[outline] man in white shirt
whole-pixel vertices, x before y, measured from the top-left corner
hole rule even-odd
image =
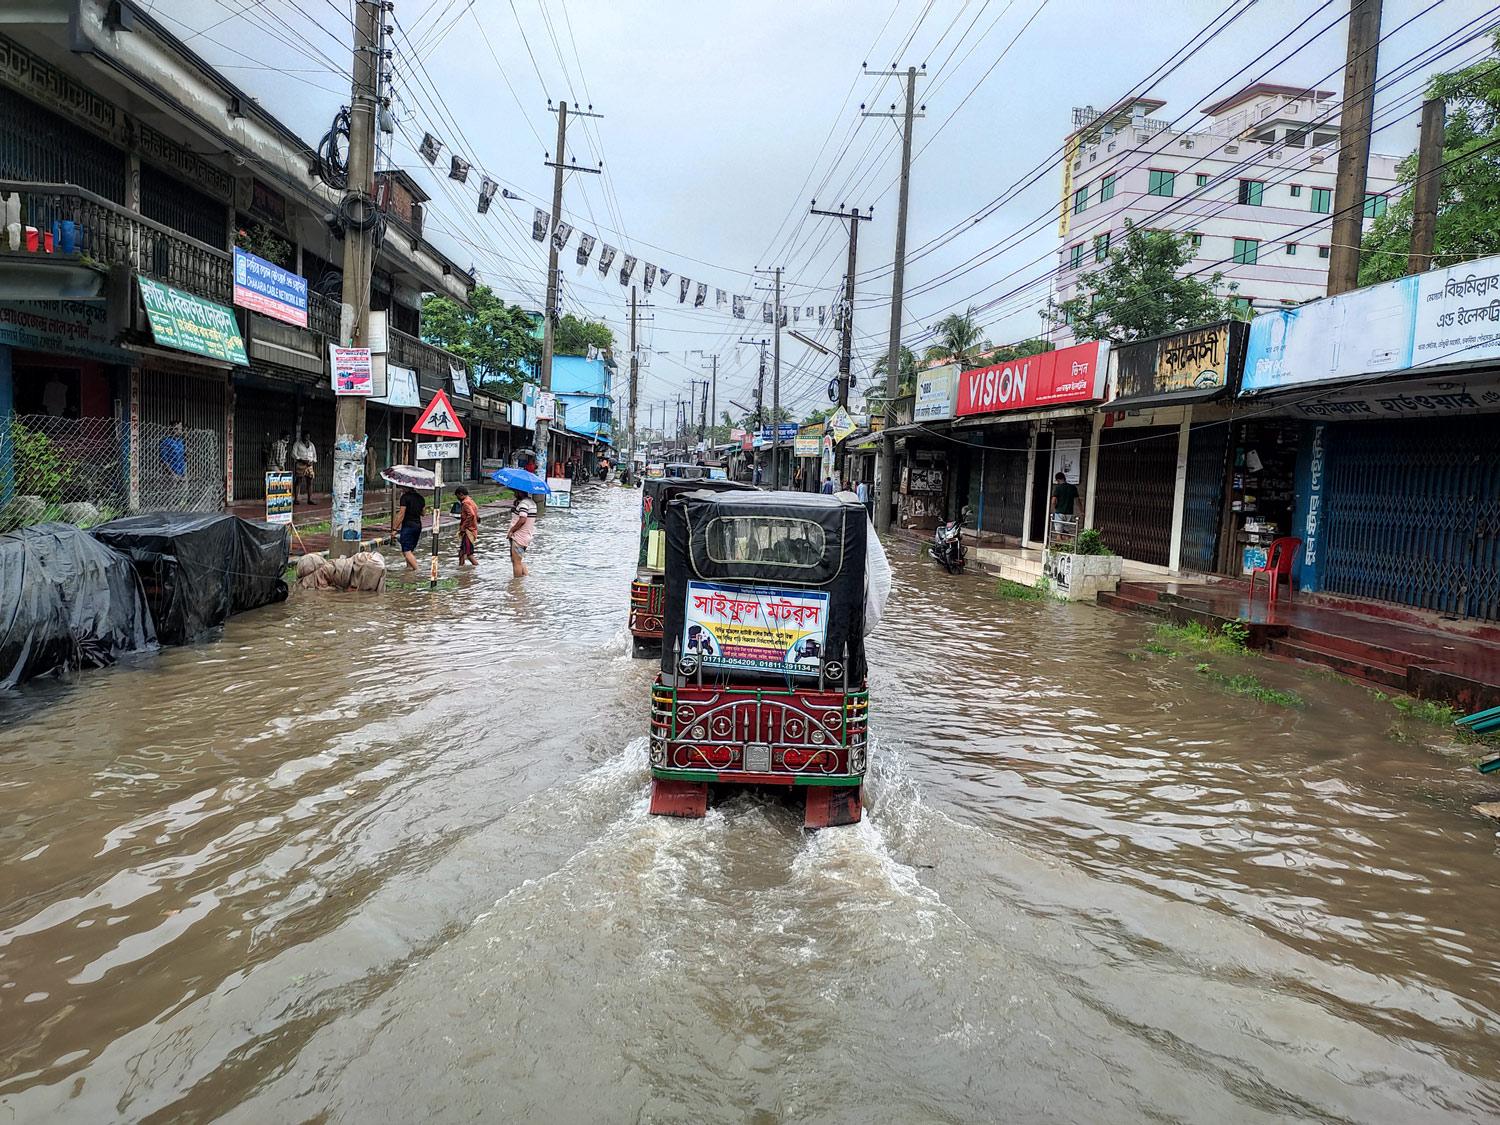
[[[299,433],[298,438],[292,447],[292,456],[294,460],[294,505],[297,501],[298,491],[305,489],[305,503],[309,505],[313,504],[313,484],[317,463],[317,448],[308,435]]]
[[[857,483],[856,490],[856,495],[858,500],[866,509],[868,515],[873,521],[873,505],[871,501],[868,483],[862,480]]]

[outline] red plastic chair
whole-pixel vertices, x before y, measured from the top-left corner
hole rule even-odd
[[[1265,565],[1252,569],[1250,576],[1250,598],[1253,603],[1257,575],[1265,574],[1268,582],[1268,606],[1276,603],[1281,577],[1285,575],[1290,597],[1295,595],[1295,583],[1292,568],[1295,557],[1303,542],[1299,537],[1281,537],[1272,541],[1268,549]]]

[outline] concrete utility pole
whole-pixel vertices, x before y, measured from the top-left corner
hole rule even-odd
[[[1435,235],[1435,228],[1445,134],[1445,103],[1443,99],[1426,99],[1422,108],[1417,173],[1413,189],[1414,204],[1410,254],[1406,272],[1411,275],[1431,269]]]
[[[887,355],[886,410],[899,393],[902,310],[913,125],[916,114],[915,85],[918,69],[909,66],[904,73],[906,80],[901,169],[893,273],[889,342]],[[877,462],[877,482],[875,512],[876,529],[883,532],[890,530],[895,451],[894,439],[889,432],[889,415],[882,431]],[[900,76],[901,72],[893,70],[885,72],[866,72],[873,75]],[[895,113],[872,113],[865,116],[895,116]]]
[[[755,346],[759,349],[759,362],[757,383],[755,395],[754,425],[758,431],[764,424],[764,413],[763,406],[766,369],[766,347],[770,341],[764,340],[748,340],[741,337],[737,343]]]
[[[1336,175],[1327,292],[1331,296],[1357,288],[1370,146],[1382,8],[1382,0],[1351,0],[1338,168]]]
[[[556,326],[559,315],[559,254],[561,249],[557,235],[561,221],[564,171],[569,170],[602,174],[601,168],[590,168],[566,161],[566,143],[569,112],[567,101],[560,101],[557,110],[558,119],[556,159],[543,162],[554,170],[551,220],[548,241],[548,260],[546,308],[544,314],[544,335],[539,377],[541,392],[551,391]],[[548,449],[550,421],[539,418],[536,423],[535,438],[542,477],[546,476],[550,461]],[[601,114],[592,113],[574,110],[574,115],[599,118]],[[539,509],[545,509],[545,496],[536,497]]]
[[[771,476],[773,489],[781,488],[781,427],[779,397],[781,358],[781,335],[782,323],[781,290],[782,266],[775,268],[774,295],[775,299],[773,324],[774,330],[772,434]]]
[[[375,251],[374,236],[378,222],[374,193],[375,136],[379,80],[382,64],[382,13],[388,5],[380,0],[358,0],[355,23],[346,189],[339,210],[345,226],[343,257],[340,336],[344,346],[368,347],[370,296]],[[365,396],[347,395],[336,398],[335,443],[333,454],[334,497],[329,552],[332,557],[346,557],[358,552],[362,540],[367,402]],[[352,482],[352,503],[341,505],[338,494]]]
[[[630,357],[628,403],[628,420],[627,483],[634,478],[634,454],[636,447],[636,439],[639,371],[637,345],[637,288],[632,284],[630,307]]]
[[[711,354],[711,374],[709,420],[711,428],[717,425],[716,401],[717,387],[717,368],[718,354]]]
[[[863,216],[857,207],[847,212],[841,207],[839,211],[819,210],[813,199],[810,214],[849,220],[849,241],[843,302],[846,307],[841,322],[838,388],[838,405],[847,409],[852,359],[852,323],[859,223],[872,219],[873,208],[867,208]]]

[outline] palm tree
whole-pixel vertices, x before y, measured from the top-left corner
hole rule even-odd
[[[978,366],[983,356],[993,347],[976,321],[975,310],[971,305],[963,314],[951,314],[939,321],[935,328],[935,342],[925,353],[924,358],[928,361],[955,361],[961,369]]]
[[[898,387],[901,394],[909,393],[914,389],[917,369],[917,361],[913,351],[902,345],[899,350],[898,371]],[[884,398],[885,392],[888,355],[882,354],[873,365],[871,384],[866,391],[867,397],[873,395]]]

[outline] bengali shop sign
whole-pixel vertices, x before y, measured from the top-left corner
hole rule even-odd
[[[298,327],[306,328],[308,321],[308,285],[306,279],[237,247],[233,251],[233,304]]]
[[[704,668],[736,669],[816,677],[826,641],[829,595],[823,591],[796,591],[693,580],[688,583],[682,652],[700,659]]]
[[[1256,317],[1250,328],[1244,382],[1247,394],[1417,370],[1485,364],[1500,358],[1500,257],[1490,257],[1399,279]]]
[[[1107,342],[1091,342],[959,374],[956,414],[960,417],[1022,409],[1091,402],[1103,398],[1107,363]]]
[[[139,289],[155,342],[163,346],[197,354],[220,361],[243,366],[249,365],[240,331],[231,309],[143,276],[138,276]]]

